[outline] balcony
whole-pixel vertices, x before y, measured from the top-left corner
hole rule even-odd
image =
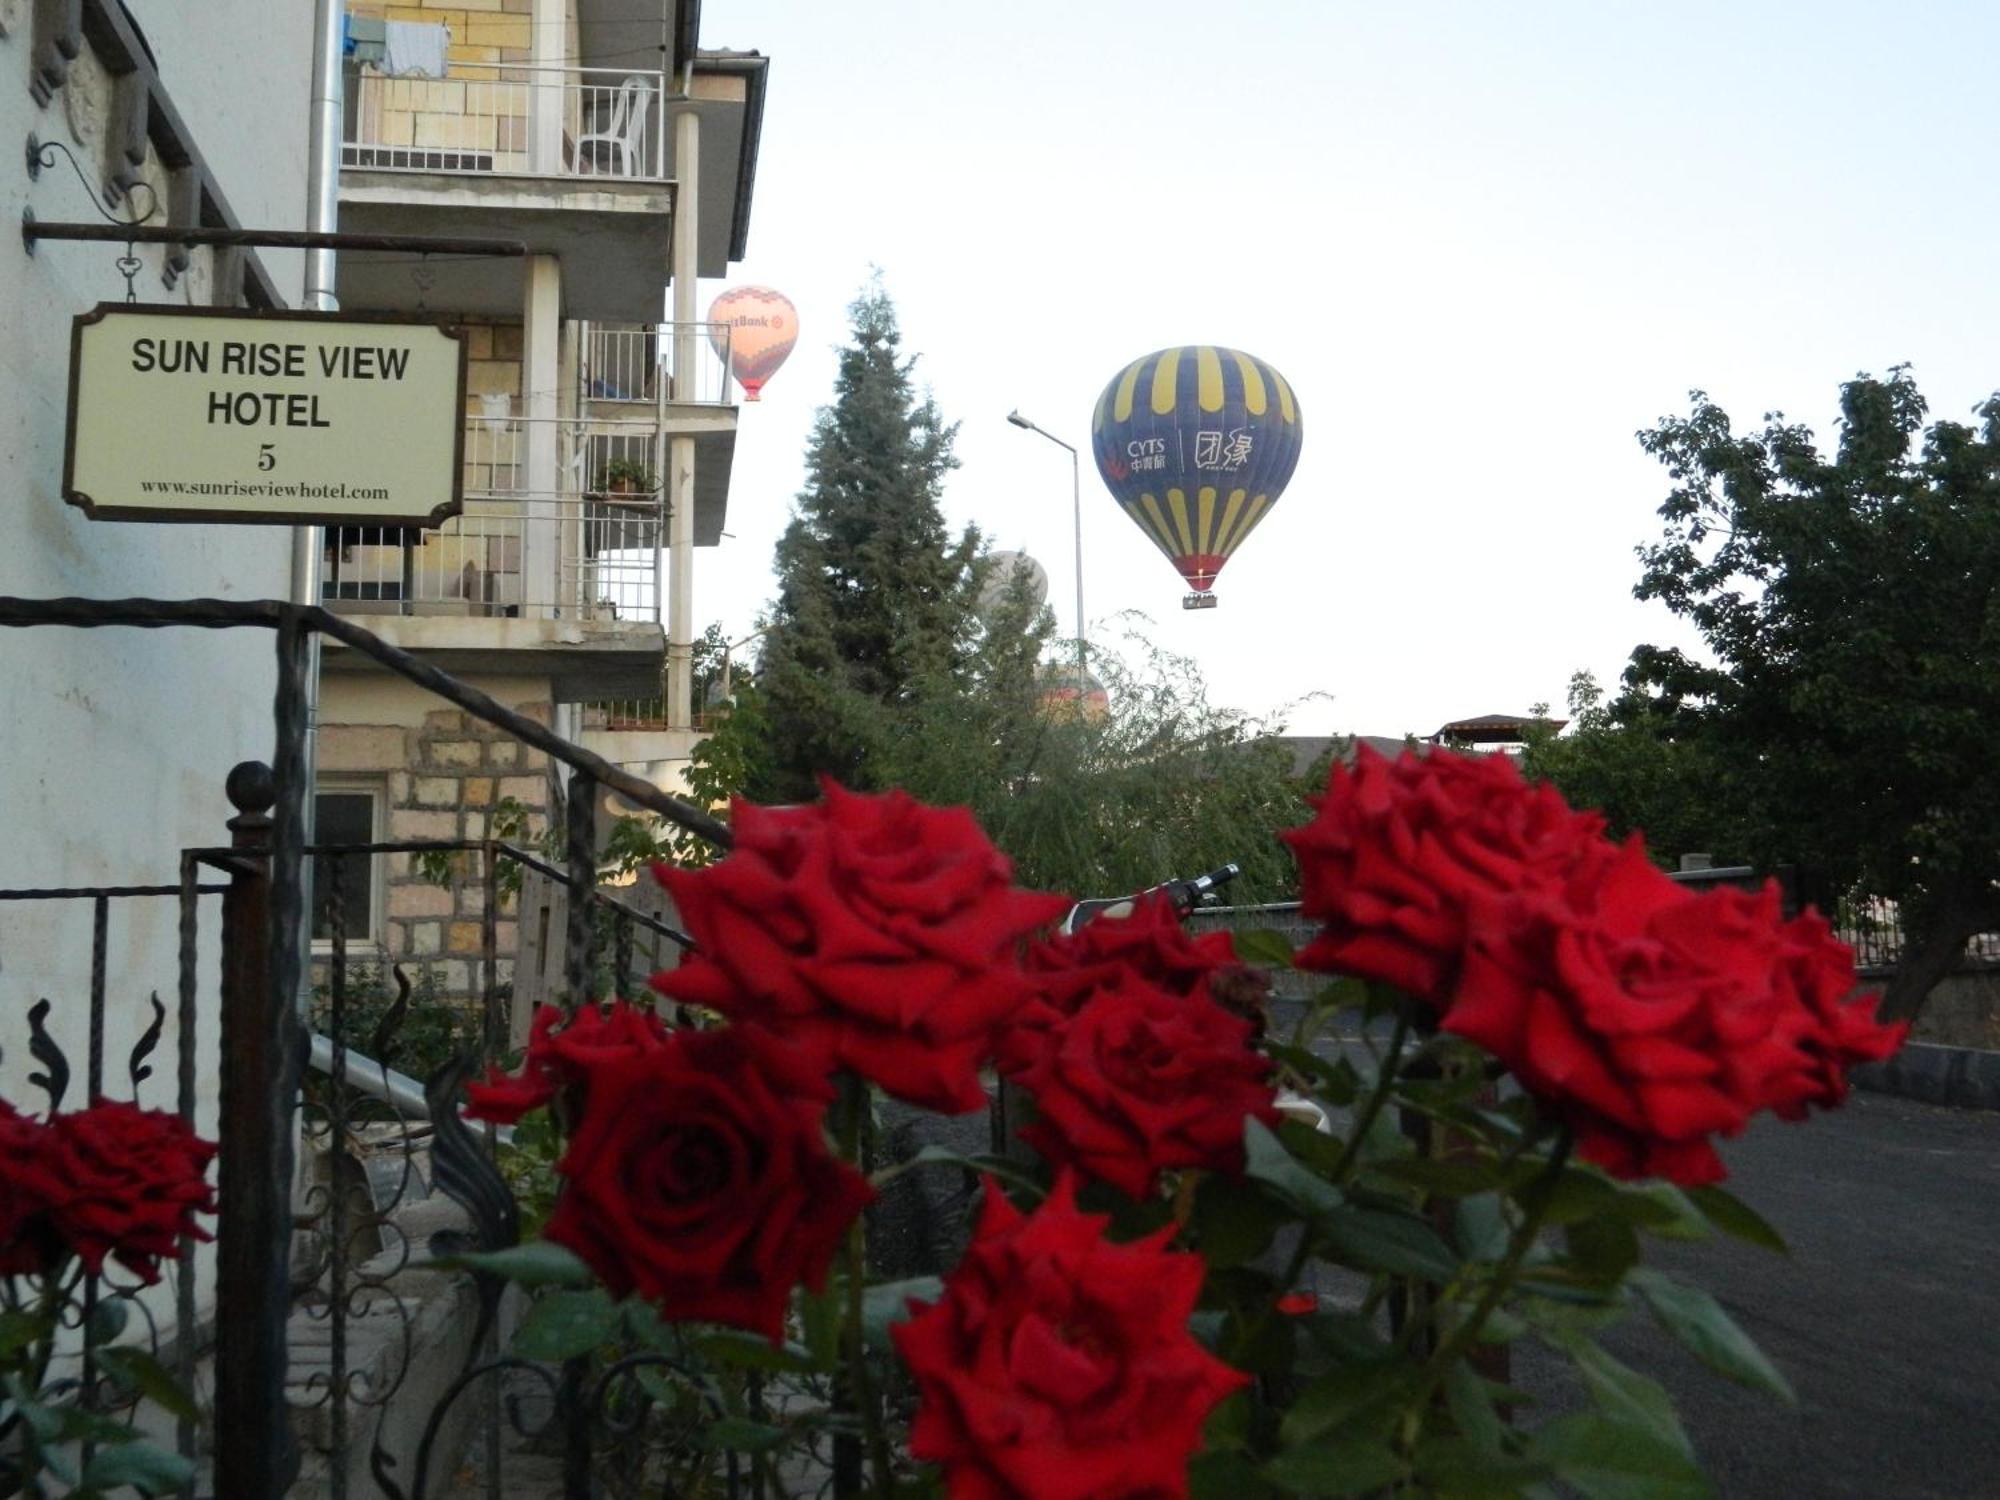
[[[516,504],[468,499],[465,512],[432,531],[412,533],[401,528],[343,527],[328,530],[322,588],[323,600],[343,613],[493,619],[535,619],[658,624],[662,617],[660,550],[665,546],[664,515],[656,501],[607,497],[580,501],[540,500]],[[544,567],[531,563],[540,550],[553,554]]]
[[[670,280],[670,221],[676,207],[668,131],[666,77],[657,71],[451,62],[445,78],[389,77],[368,66],[350,70],[343,124],[340,217],[344,232],[519,239],[532,254],[554,256],[562,265],[563,303],[572,316],[638,322],[657,316],[662,288]],[[423,277],[414,275],[407,254],[355,251],[340,256],[338,291],[345,305],[401,311],[423,306]],[[450,281],[454,311],[481,316],[520,315],[524,295],[523,261],[503,260],[453,265]]]
[[[584,324],[578,395],[595,409],[658,404],[729,407],[735,405],[736,389],[730,368],[732,324],[701,322],[685,324],[623,326],[603,324]]]
[[[655,71],[451,62],[444,79],[389,77],[368,66],[351,72],[344,123],[342,167],[378,171],[571,178],[601,185],[604,180],[664,182],[671,176],[666,132],[665,75]]]

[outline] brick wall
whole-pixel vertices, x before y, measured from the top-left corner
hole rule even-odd
[[[495,834],[495,811],[511,800],[525,810],[525,825],[515,839],[529,846],[546,832],[551,798],[546,755],[455,709],[425,713],[420,726],[326,723],[319,731],[319,769],[327,783],[379,787],[384,795],[382,833],[384,840],[479,839]],[[422,873],[416,855],[379,855],[380,950],[385,962],[409,960],[429,970],[441,995],[464,998],[477,992],[484,890],[477,853],[458,856],[449,885],[441,886]],[[518,937],[513,902],[504,896],[496,924],[499,983],[510,982]],[[548,703],[514,704],[515,710],[547,724],[551,714]]]

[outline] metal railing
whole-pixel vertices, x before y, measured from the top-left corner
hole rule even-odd
[[[733,327],[725,323],[693,322],[641,326],[584,323],[579,368],[580,396],[589,403],[655,403],[663,401],[703,405],[733,405],[735,389],[730,367]]]
[[[464,449],[464,488],[467,496],[637,499],[658,497],[660,490],[662,428],[655,417],[572,420],[511,415],[511,398],[493,398],[489,412],[467,419]],[[537,483],[534,468],[537,440],[550,444],[552,482]]]
[[[655,496],[505,501],[467,500],[466,511],[432,531],[376,527],[328,528],[322,598],[341,613],[660,622],[663,599],[660,556],[666,540],[664,509]]]
[[[388,75],[369,66],[349,75],[350,98],[343,138],[343,165],[352,168],[429,172],[667,180],[665,74],[647,70],[541,67],[523,64],[453,62],[442,79]]]
[[[1897,902],[1885,898],[1854,895],[1840,901],[1836,926],[1837,937],[1854,949],[1857,969],[1879,973],[1894,968],[1904,955],[1905,935]],[[1990,932],[1973,935],[1967,942],[1960,963],[1967,967],[2000,965],[2000,933]]]

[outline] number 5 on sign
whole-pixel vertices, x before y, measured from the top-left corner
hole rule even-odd
[[[274,445],[267,443],[260,445],[257,466],[260,471],[271,471],[275,466],[275,460]]]

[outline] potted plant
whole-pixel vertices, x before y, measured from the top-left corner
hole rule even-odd
[[[637,495],[654,493],[658,487],[656,479],[648,468],[639,461],[621,458],[608,461],[600,471],[597,489],[600,493],[614,495]]]

